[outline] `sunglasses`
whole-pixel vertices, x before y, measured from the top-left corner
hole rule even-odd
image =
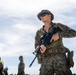
[[[41,12],[40,17],[44,17],[47,13],[42,13]]]

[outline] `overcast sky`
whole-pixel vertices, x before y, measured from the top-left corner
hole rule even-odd
[[[63,24],[65,24],[72,28],[76,30],[76,0],[0,0],[0,57],[2,57],[3,62],[4,60],[4,65],[5,67],[8,66],[9,70],[8,69],[9,73],[17,73],[18,64],[19,62],[18,57],[21,55],[25,56],[24,57],[24,62],[26,63],[26,67],[25,69],[26,73],[33,74],[37,74],[39,73],[39,69],[40,65],[38,65],[37,61],[37,59],[34,63],[31,68],[28,67],[32,60],[33,60],[34,56],[32,53],[34,50],[34,38],[37,30],[42,27],[43,23],[42,22],[38,20],[37,15],[41,10],[46,9],[50,10],[53,14],[54,14],[55,18],[53,22],[59,22]],[[70,49],[70,50],[74,50],[74,60],[75,64],[73,69],[72,67],[72,72],[75,73],[76,73],[76,58],[75,60],[76,54],[76,38],[72,38],[68,39],[64,38],[66,39],[63,39],[64,45]]]

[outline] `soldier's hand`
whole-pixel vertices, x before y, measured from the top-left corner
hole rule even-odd
[[[53,35],[50,41],[51,43],[52,41],[56,41],[60,38],[59,37],[58,33],[57,33]]]
[[[41,53],[44,53],[46,51],[46,47],[43,45],[41,45],[40,48]]]

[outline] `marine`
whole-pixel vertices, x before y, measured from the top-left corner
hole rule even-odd
[[[23,56],[21,56],[23,55],[19,56],[19,62],[20,60],[18,67],[18,71],[17,75],[25,75],[25,70],[24,72],[25,68],[25,64],[23,60]]]
[[[76,37],[76,32],[75,30],[71,28],[66,25],[59,23],[55,23],[51,21],[54,19],[54,15],[48,10],[41,10],[43,11],[39,12],[37,16],[39,20],[43,22],[45,24],[38,30],[37,30],[35,38],[35,49],[39,44],[40,48],[40,52],[41,51],[39,55],[38,56],[38,63],[41,64],[40,72],[39,75],[55,75],[53,74],[60,75],[72,75],[72,73],[70,69],[70,67],[73,67],[74,66],[73,57],[73,51],[71,51],[67,48],[65,47],[62,41],[63,41],[63,38],[69,38]],[[50,40],[52,43],[50,45],[46,45],[45,47],[45,45],[41,45],[42,41],[42,40],[41,38],[44,33],[50,33],[52,32],[54,28],[58,28],[60,30],[55,34],[54,34]]]

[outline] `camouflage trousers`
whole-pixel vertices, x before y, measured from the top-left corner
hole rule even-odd
[[[66,69],[67,69],[66,55],[64,54],[50,54],[45,57],[44,58],[42,62],[40,70],[40,74],[38,75],[71,75],[69,74],[68,73]]]

